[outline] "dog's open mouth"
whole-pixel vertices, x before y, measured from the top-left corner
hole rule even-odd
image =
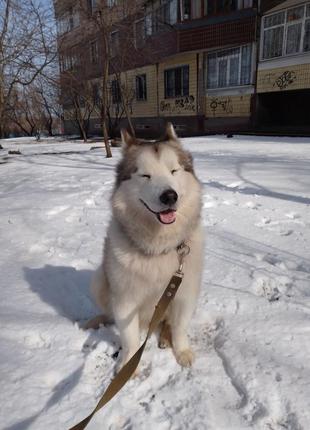
[[[176,210],[172,209],[168,209],[160,212],[156,212],[151,209],[144,201],[140,199],[140,200],[147,209],[152,213],[157,216],[157,219],[163,224],[171,224],[175,222],[176,218]]]
[[[157,216],[160,222],[164,224],[170,224],[176,221],[176,211],[171,209],[169,209],[158,213],[157,212]]]

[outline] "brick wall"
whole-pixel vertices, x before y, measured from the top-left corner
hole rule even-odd
[[[251,101],[251,97],[250,93],[245,95],[219,96],[206,96],[206,118],[214,118],[237,117],[250,117]]]
[[[310,64],[301,64],[297,65],[289,66],[284,67],[264,70],[259,70],[258,73],[257,90],[259,93],[281,91],[304,89],[310,88]]]
[[[159,66],[159,115],[164,117],[173,116],[192,116],[197,114],[197,74],[196,53],[188,53],[174,56],[161,62]],[[174,98],[169,98],[165,99],[165,86],[164,71],[167,69],[180,66],[184,66],[189,65],[189,96]]]
[[[198,49],[208,49],[230,45],[239,45],[252,42],[255,38],[255,27],[256,17],[252,17],[238,21],[228,22],[219,24],[209,25],[204,27],[179,31],[179,50],[183,52]]]

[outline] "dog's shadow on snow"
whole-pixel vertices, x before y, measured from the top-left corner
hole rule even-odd
[[[44,267],[36,269],[24,267],[24,277],[33,292],[39,296],[41,300],[55,309],[58,314],[74,322],[88,319],[99,313],[99,310],[92,301],[89,289],[91,279],[93,272],[90,270],[78,270],[72,267],[44,265]]]
[[[35,269],[24,267],[24,277],[33,292],[39,296],[42,301],[53,307],[57,313],[73,322],[88,320],[101,312],[92,301],[89,289],[90,282],[93,272],[90,270],[77,270],[72,267],[46,265],[42,268]],[[84,363],[78,368],[58,383],[53,389],[50,397],[42,409],[37,413],[25,419],[5,428],[5,430],[23,430],[29,428],[43,412],[45,412],[56,404],[65,396],[71,392],[79,382],[83,372]],[[102,334],[90,330],[89,335],[83,345],[83,351],[85,358],[97,342],[103,340],[114,345],[118,342],[117,336],[112,332],[101,339]]]

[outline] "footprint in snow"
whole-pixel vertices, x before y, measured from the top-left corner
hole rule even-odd
[[[298,213],[294,212],[288,212],[290,213],[286,213],[285,216],[290,219],[292,220],[299,219],[301,217]]]
[[[287,411],[282,411],[282,414],[278,417],[269,418],[267,422],[266,422],[264,426],[264,430],[303,430],[303,429],[300,424],[299,424],[297,415],[293,412],[290,411],[290,407],[286,405]]]
[[[273,278],[267,276],[261,275],[254,275],[254,280],[252,286],[256,295],[266,298],[269,302],[280,300],[281,296],[285,296],[289,297],[291,296],[290,292],[293,284],[292,280],[286,276],[277,276]]]
[[[240,188],[239,187],[244,184],[244,182],[242,181],[236,181],[238,182],[234,182],[226,185],[226,187],[234,189]]]
[[[248,209],[257,210],[260,206],[261,208],[261,204],[257,203],[258,202],[249,201],[247,202],[243,205],[243,207]]]
[[[56,206],[46,212],[47,218],[50,218],[62,213],[70,208],[70,206],[66,205],[59,205],[57,206]]]
[[[273,221],[268,217],[263,217],[260,222],[256,223],[255,226],[278,234],[281,236],[287,236],[291,235],[294,231],[295,230],[285,227],[285,221]]]
[[[297,271],[299,266],[300,265],[291,260],[282,260],[278,255],[269,253],[267,254],[258,254],[260,253],[254,255],[258,262],[259,261],[261,262],[265,262],[280,269],[284,271]]]

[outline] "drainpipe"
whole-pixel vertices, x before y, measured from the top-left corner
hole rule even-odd
[[[159,122],[159,91],[159,63],[156,63],[156,85],[157,101],[157,121]],[[158,125],[160,125],[159,123]]]

